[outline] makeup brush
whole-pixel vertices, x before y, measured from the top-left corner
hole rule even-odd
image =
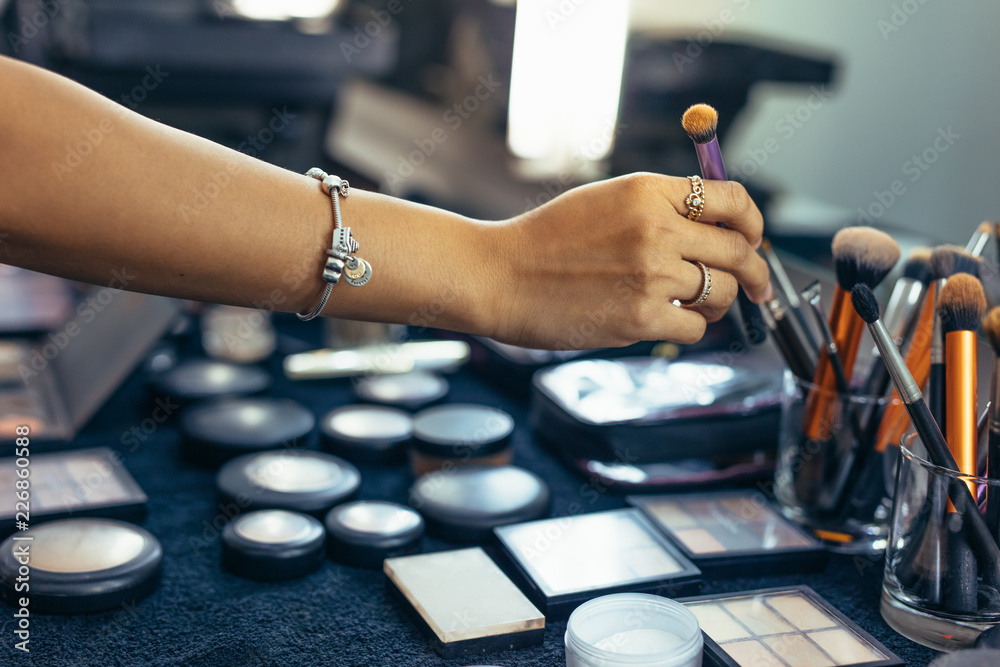
[[[990,397],[991,402],[989,420],[988,443],[987,477],[991,479],[1000,479],[1000,305],[991,309],[984,317],[981,323],[983,333],[993,348],[995,355]],[[986,520],[993,534],[1000,540],[1000,487],[991,486],[988,490]]]
[[[773,299],[766,304],[766,308],[763,312],[770,315],[771,320],[768,324],[777,345],[789,368],[795,375],[804,380],[810,380],[813,376],[815,369],[813,358],[806,350],[801,339],[792,322],[784,305],[777,299]]]
[[[931,341],[930,359],[931,363],[928,390],[928,403],[932,414],[942,430],[947,431],[947,419],[944,366],[944,346],[939,308],[936,304],[934,324]],[[978,277],[980,260],[953,246],[940,246],[931,253],[930,263],[936,286],[936,294],[938,301],[943,288],[949,277],[956,273],[966,273]]]
[[[940,295],[940,311],[945,351],[946,423],[946,440],[961,473],[974,476],[978,474],[977,449],[977,330],[986,308],[985,294],[978,278],[965,273],[956,273],[948,279]],[[949,574],[944,590],[944,605],[947,610],[955,612],[973,612],[977,610],[976,587],[974,583],[976,578],[975,560],[960,534],[964,518],[950,506],[951,515],[945,520],[948,533],[947,559]],[[975,498],[978,490],[974,482],[968,482],[970,491]],[[978,507],[973,510],[978,514]]]
[[[685,111],[682,118],[682,125],[694,144],[704,180],[728,180],[716,134],[719,113],[711,106],[704,104],[696,104]],[[737,298],[746,337],[751,344],[760,344],[766,340],[766,327],[759,307],[751,301],[741,286]],[[717,223],[718,226],[725,228],[724,223]]]
[[[829,318],[829,325],[842,361],[845,377],[850,381],[865,324],[850,307],[849,296],[853,287],[860,283],[873,289],[879,285],[900,258],[899,245],[887,233],[868,227],[848,227],[837,232],[832,241],[832,251],[836,270],[837,282]],[[803,428],[806,437],[824,439],[828,438],[836,397],[832,394],[836,388],[833,376],[833,369],[826,356],[821,353],[813,383],[816,388],[808,397]]]
[[[802,344],[814,359],[819,352],[819,344],[805,315],[803,304],[783,265],[768,238],[763,238],[761,246],[761,250],[780,291],[784,294],[786,303],[801,331]]]
[[[974,257],[981,256],[992,234],[994,225],[989,221],[983,221],[979,226],[970,239],[964,251]]]
[[[888,332],[880,321],[878,303],[872,291],[867,285],[859,284],[852,291],[852,300],[855,310],[867,324],[879,350],[881,358],[888,368],[894,385],[907,410],[932,463],[938,466],[955,471],[959,469],[943,434],[931,415],[920,390]],[[1000,551],[978,509],[978,505],[964,483],[956,482],[948,485],[948,494],[952,503],[963,518],[963,528],[975,553],[980,568],[986,572],[989,581],[994,582],[1000,580]]]

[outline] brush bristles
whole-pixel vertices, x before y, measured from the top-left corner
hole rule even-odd
[[[839,231],[833,238],[832,249],[839,286],[846,291],[851,291],[856,283],[864,283],[873,289],[878,286],[899,260],[900,254],[899,245],[888,234],[870,227],[849,227]]]
[[[687,109],[682,116],[682,125],[689,136],[695,143],[702,144],[708,143],[716,138],[718,118],[718,112],[712,107],[706,104],[695,104]]]
[[[988,340],[999,357],[1000,355],[1000,306],[996,306],[988,311],[981,321],[982,330]]]
[[[853,306],[858,314],[866,323],[871,324],[878,320],[880,315],[878,302],[871,288],[863,283],[858,283],[853,288],[851,292]]]
[[[978,327],[986,310],[987,305],[984,291],[981,283],[978,278],[969,274],[957,273],[950,277],[941,292],[939,299],[939,306],[942,328],[945,334],[956,331],[975,331]]]
[[[982,235],[990,235],[992,232],[994,223],[990,221],[983,221],[978,227],[976,233]]]
[[[931,269],[935,279],[946,279],[957,273],[964,273],[978,277],[981,261],[957,247],[946,245],[935,248],[931,254],[930,261]]]
[[[927,286],[933,279],[933,275],[930,263],[931,252],[929,248],[918,248],[913,251],[903,268],[902,277],[916,280]]]

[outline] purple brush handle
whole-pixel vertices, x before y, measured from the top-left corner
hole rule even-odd
[[[760,344],[766,340],[767,331],[760,308],[749,299],[741,286],[738,293],[738,304],[743,322],[746,336],[752,344]],[[696,152],[704,179],[722,181],[728,180],[717,136],[710,141],[704,144],[695,143]],[[725,223],[717,222],[718,227],[726,228]]]

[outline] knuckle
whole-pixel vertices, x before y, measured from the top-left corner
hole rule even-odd
[[[733,276],[724,273],[717,277],[720,294],[720,300],[723,307],[727,308],[737,297],[739,287],[737,281]]]
[[[752,202],[744,186],[737,181],[728,181],[728,187],[725,195],[728,199],[728,203],[733,212],[739,215],[745,213],[750,210]]]
[[[712,307],[707,309],[704,315],[707,322],[712,323],[716,322],[722,319],[728,311],[728,308],[718,307]]]
[[[726,235],[728,246],[725,251],[731,263],[735,266],[740,266],[744,264],[751,254],[751,250],[750,246],[744,237],[737,233],[732,233]]]
[[[676,337],[677,342],[685,344],[692,344],[701,340],[704,335],[707,325],[707,321],[703,318],[699,317],[693,326],[679,333]]]

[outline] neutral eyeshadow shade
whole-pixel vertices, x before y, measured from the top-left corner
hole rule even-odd
[[[782,660],[792,667],[831,667],[837,664],[814,644],[801,634],[783,635],[769,637],[762,640],[772,651],[781,656]]]
[[[737,639],[749,638],[750,634],[742,625],[734,621],[731,615],[714,602],[689,604],[688,606],[698,619],[700,627],[706,631],[715,641],[721,643]]]
[[[544,617],[486,554],[480,547],[386,559],[383,566],[386,574],[442,642],[452,642],[544,628]]]
[[[793,621],[800,630],[813,630],[840,627],[839,622],[807,598],[798,594],[780,595],[768,598],[768,603],[771,607],[785,618]]]
[[[236,520],[235,530],[240,536],[252,541],[271,544],[281,544],[298,541],[308,536],[313,528],[307,517],[296,513],[279,510],[263,510],[246,515]]]
[[[246,472],[248,478],[252,483],[264,488],[285,493],[318,491],[337,484],[343,476],[342,470],[329,462],[312,457],[277,453],[260,455],[247,463]]]
[[[670,501],[651,501],[646,506],[653,515],[665,525],[675,529],[693,527],[697,525],[695,518],[682,510],[679,503]]]
[[[115,467],[104,457],[72,452],[60,452],[56,454],[39,455],[31,461],[31,508],[38,513],[64,509],[71,509],[85,505],[102,505],[134,500],[134,496],[123,484]],[[18,478],[15,460],[11,457],[0,464],[0,516],[13,516],[15,504],[15,482]]]
[[[692,553],[702,555],[700,554],[718,553],[726,551],[726,547],[707,530],[699,528],[691,529],[678,530],[674,532],[674,536],[684,544]]]
[[[760,598],[740,599],[721,603],[725,609],[742,623],[755,635],[762,636],[790,632],[794,632],[794,628],[769,609]]]
[[[886,659],[884,655],[852,632],[842,629],[834,630],[825,630],[809,633],[809,638],[822,648],[836,660],[838,664],[847,665]]]
[[[520,524],[503,528],[509,546],[542,590],[549,596],[591,590],[669,575],[681,571],[681,566],[634,518],[630,510],[623,510],[556,518]]]
[[[780,660],[763,644],[756,640],[745,640],[723,645],[724,650],[742,667],[787,667],[784,663]]]
[[[98,520],[66,520],[42,524],[31,529],[30,533],[34,538],[31,544],[30,566],[34,569],[63,573],[79,573],[105,570],[125,564],[137,557],[146,545],[145,536],[127,527]],[[25,542],[13,542],[15,547]]]

